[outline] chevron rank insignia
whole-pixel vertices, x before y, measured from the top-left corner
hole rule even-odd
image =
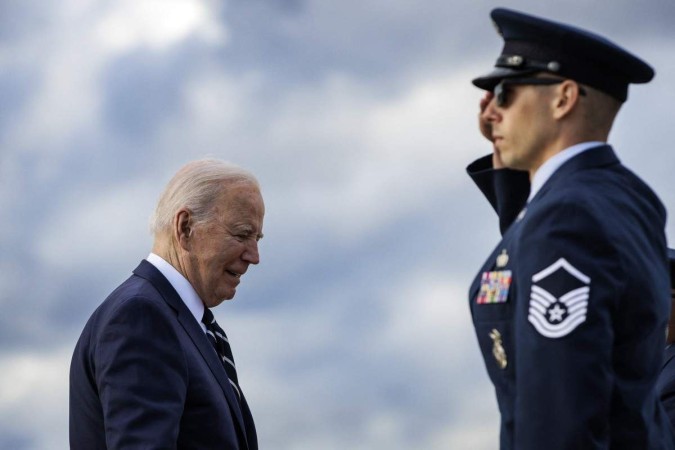
[[[564,258],[560,258],[547,268],[533,275],[528,320],[541,335],[550,338],[559,338],[567,335],[586,320],[590,290],[591,278],[577,269]]]

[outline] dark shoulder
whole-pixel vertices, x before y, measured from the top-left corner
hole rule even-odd
[[[600,167],[581,170],[571,175],[569,181],[564,188],[565,192],[571,192],[578,196],[584,196],[593,205],[608,204],[623,208],[627,207],[640,208],[646,213],[652,213],[658,216],[665,215],[665,208],[653,189],[641,178],[631,170],[619,163],[608,167]]]
[[[547,191],[543,204],[551,208],[556,208],[562,205],[566,208],[577,211],[582,211],[584,216],[591,217],[600,224],[620,221],[637,222],[649,222],[658,227],[665,224],[665,208],[655,192],[639,177],[629,169],[618,163],[609,166],[593,167],[586,168],[569,173],[565,178],[558,181]]]
[[[165,321],[171,319],[172,312],[157,289],[148,281],[133,274],[112,292],[94,312],[91,317],[88,326],[99,333],[113,324],[123,322],[127,323],[157,321]]]

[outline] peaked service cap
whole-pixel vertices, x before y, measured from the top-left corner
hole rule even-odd
[[[496,8],[490,13],[498,32],[504,40],[504,46],[492,72],[473,80],[474,85],[485,90],[492,90],[503,79],[529,75],[539,72],[546,72],[568,78],[597,89],[623,102],[627,99],[629,83],[647,83],[654,77],[654,70],[644,61],[603,37],[575,27],[503,8]]]

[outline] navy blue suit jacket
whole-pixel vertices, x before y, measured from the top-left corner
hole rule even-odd
[[[486,367],[495,388],[502,420],[500,440],[502,450],[611,449],[675,449],[666,414],[659,402],[655,386],[662,361],[665,329],[670,305],[670,288],[664,231],[665,211],[660,201],[641,180],[621,165],[609,145],[582,153],[563,164],[525,207],[529,188],[519,174],[499,171],[470,173],[500,215],[503,238],[481,268],[470,289],[471,313]],[[519,177],[520,187],[509,195],[508,173]]]
[[[131,277],[116,289],[95,311],[84,328],[73,354],[70,373],[70,445],[73,450],[122,449],[196,449],[257,450],[257,440],[253,420],[245,400],[240,409],[221,362],[200,326],[166,278],[150,263],[142,261]]]
[[[657,389],[660,394],[661,401],[669,417],[673,429],[675,432],[675,345],[670,345],[665,352],[663,366],[657,384]]]

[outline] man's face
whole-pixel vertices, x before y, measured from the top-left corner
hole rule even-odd
[[[250,264],[259,264],[258,241],[262,236],[264,209],[263,199],[257,187],[253,184],[241,182],[227,186],[225,191],[215,203],[215,218],[211,222],[193,227],[187,250],[185,269],[187,278],[207,307],[217,306],[223,301],[234,297],[240,278],[247,270]]]
[[[482,112],[483,120],[487,121],[491,127],[493,142],[505,166],[510,168],[529,171],[536,170],[545,160],[545,152],[550,143],[554,122],[551,117],[551,86],[515,85],[505,85],[506,102],[499,107],[494,97]]]

